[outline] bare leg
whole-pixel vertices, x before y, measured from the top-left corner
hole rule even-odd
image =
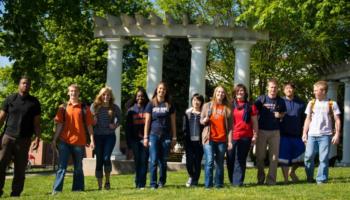
[[[281,167],[284,179],[284,183],[287,184],[288,182],[289,170],[290,170],[288,166],[283,166]]]
[[[98,186],[98,190],[101,190],[102,188],[102,178],[97,178]]]
[[[289,175],[294,183],[299,181],[299,179],[295,172],[297,170],[298,166],[298,164],[297,166],[296,164],[292,166],[289,172]]]
[[[105,186],[104,186],[106,190],[109,190],[110,188],[110,173],[105,173]]]

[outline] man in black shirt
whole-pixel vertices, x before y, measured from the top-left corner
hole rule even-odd
[[[31,141],[34,131],[36,136],[31,150],[37,150],[39,143],[39,139],[41,131],[40,128],[40,119],[41,109],[39,101],[34,97],[29,94],[31,83],[27,77],[22,77],[19,82],[18,92],[7,97],[3,103],[0,112],[0,128],[5,123],[4,131],[1,136],[0,145],[0,197],[3,193],[3,189],[5,181],[6,169],[10,161],[13,160],[14,164],[14,176],[12,184],[12,189],[11,196],[19,196],[23,190],[25,175],[25,170],[28,160],[28,154],[31,143]]]

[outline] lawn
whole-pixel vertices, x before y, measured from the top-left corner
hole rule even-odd
[[[225,187],[221,189],[206,189],[202,186],[195,188],[186,188],[185,183],[187,179],[187,175],[185,171],[173,172],[169,172],[167,185],[163,189],[153,190],[147,188],[144,190],[136,190],[133,186],[133,180],[134,176],[132,174],[124,175],[116,175],[111,177],[111,184],[112,188],[108,191],[104,190],[100,191],[96,190],[97,186],[96,181],[94,177],[86,177],[85,182],[86,192],[70,192],[72,180],[71,174],[66,176],[63,193],[51,197],[51,190],[54,179],[54,175],[29,175],[26,180],[24,191],[20,199],[114,199],[179,199],[183,200],[198,199],[212,199],[216,200],[223,199],[312,199],[350,199],[350,168],[330,168],[330,179],[327,184],[319,185],[306,183],[303,169],[298,169],[298,174],[301,180],[299,183],[286,185],[282,185],[282,176],[279,169],[278,180],[279,185],[273,186],[256,186],[256,169],[248,169],[246,177],[246,186],[239,188],[234,188],[229,185],[225,173]],[[12,179],[7,178],[3,197],[9,197],[10,190],[10,186]],[[200,183],[203,183],[203,170],[201,178]]]

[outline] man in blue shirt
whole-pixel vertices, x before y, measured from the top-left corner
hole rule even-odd
[[[256,143],[256,160],[258,172],[257,176],[258,180],[258,184],[276,185],[276,174],[277,170],[279,153],[280,133],[280,123],[286,111],[286,107],[283,99],[278,96],[278,82],[274,79],[270,79],[267,86],[268,94],[259,96],[255,103],[259,111],[259,118],[258,122],[259,126],[258,137]],[[266,179],[264,168],[265,166],[264,160],[266,156],[266,152],[267,146],[269,151],[269,171]]]
[[[284,178],[285,183],[288,183],[288,177],[290,176],[293,182],[297,182],[298,178],[295,172],[298,167],[298,163],[303,163],[303,154],[305,150],[305,146],[301,138],[302,134],[302,130],[303,124],[305,117],[304,111],[306,106],[304,102],[296,96],[294,95],[295,87],[294,83],[286,83],[284,86],[284,91],[285,97],[283,98],[285,102],[287,111],[281,123],[281,127],[280,131],[281,135],[279,155],[279,162],[281,166]]]

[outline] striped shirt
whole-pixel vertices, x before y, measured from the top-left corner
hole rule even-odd
[[[114,111],[114,115],[111,119],[109,112],[110,112],[108,107],[105,107],[101,106],[98,111],[97,114],[94,109],[94,105],[92,103],[91,108],[91,110],[94,114],[96,121],[96,123],[94,127],[94,134],[97,135],[108,135],[113,134],[115,133],[115,129],[111,129],[109,126],[109,124],[119,124],[121,120],[121,113],[120,109],[117,105],[113,105],[115,106]]]

